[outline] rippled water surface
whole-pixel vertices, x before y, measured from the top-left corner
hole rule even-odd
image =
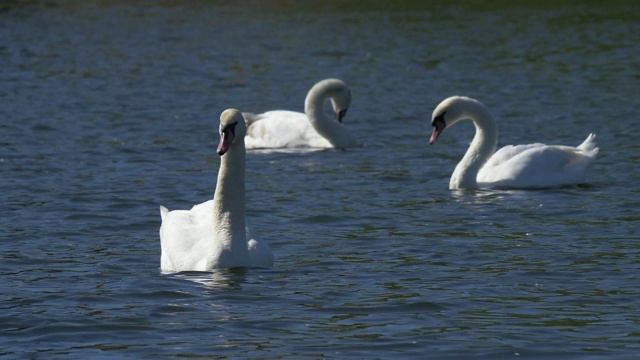
[[[531,3],[439,2],[435,5],[409,2],[197,2],[43,1],[0,4],[0,200],[0,355],[7,358],[324,358],[632,358],[640,352],[640,226],[638,86],[640,78],[640,7],[637,2]],[[338,77],[349,83],[354,97],[345,122],[367,146],[344,151],[249,153],[247,160],[248,216],[276,253],[275,268],[161,275],[159,271],[159,205],[183,210],[212,197],[219,160],[216,154],[218,114],[228,106],[254,112],[279,108],[301,110],[308,87],[326,77]],[[584,186],[526,191],[449,191],[447,180],[472,138],[473,126],[461,123],[429,147],[431,110],[444,98],[455,94],[477,97],[492,110],[500,122],[500,145],[536,142],[577,145],[591,132],[597,132],[600,152]]]

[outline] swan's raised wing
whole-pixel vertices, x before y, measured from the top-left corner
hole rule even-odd
[[[214,242],[204,242],[199,240],[213,233],[212,222],[213,201],[211,200],[204,203],[193,206],[191,210],[181,210],[165,211],[161,209],[162,215],[162,223],[159,231],[161,246],[161,271],[166,272],[177,272],[186,270],[205,271],[207,268],[207,259],[201,256],[194,256],[194,254],[204,254],[211,253],[210,245]]]

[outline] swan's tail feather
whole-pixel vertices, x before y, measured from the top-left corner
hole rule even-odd
[[[598,153],[599,149],[597,146],[596,139],[596,135],[592,133],[585,139],[585,141],[578,146],[576,148],[585,152],[590,153],[590,155],[594,156]]]
[[[161,219],[164,220],[165,216],[168,214],[169,210],[165,207],[161,205],[160,207],[160,211]]]

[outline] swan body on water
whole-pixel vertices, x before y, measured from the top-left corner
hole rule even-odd
[[[170,211],[163,206],[160,207],[162,222],[160,229],[161,255],[161,272],[208,271],[219,268],[242,267],[271,267],[273,263],[273,254],[269,246],[247,225],[245,215],[245,149],[244,140],[246,125],[242,114],[234,109],[227,109],[220,116],[220,142],[216,151],[221,157],[221,161],[214,198],[203,203],[193,206],[191,210],[178,210]]]
[[[475,99],[459,96],[453,96],[442,101],[433,111],[431,123],[434,129],[430,139],[432,145],[444,130],[462,120],[472,120],[475,126],[476,133],[465,155],[457,165],[451,177],[449,189],[500,188],[544,188],[584,183],[587,168],[595,160],[598,150],[595,134],[590,134],[583,143],[575,147],[559,145],[547,145],[539,143],[524,145],[510,145],[502,148],[496,152],[498,133],[496,122],[487,107]]]
[[[356,146],[357,143],[342,121],[345,116],[351,101],[351,93],[349,87],[342,81],[338,79],[325,79],[314,85],[310,90],[305,100],[305,113],[283,110],[274,110],[259,114],[243,113],[247,123],[247,132],[245,140],[247,149],[300,148],[344,148]],[[326,115],[325,106],[326,101],[331,101],[335,116]]]

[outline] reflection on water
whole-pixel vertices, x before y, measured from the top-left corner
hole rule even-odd
[[[171,276],[177,279],[187,280],[193,282],[203,285],[208,288],[226,290],[241,290],[243,284],[246,280],[247,269],[241,268],[233,268],[231,269],[223,269],[210,272],[182,272],[170,275],[164,275],[167,276]]]
[[[528,198],[530,194],[530,191],[524,190],[494,189],[458,189],[456,190],[451,190],[451,196],[459,202],[464,203],[475,203],[488,204],[507,199],[511,200],[521,198]]]

